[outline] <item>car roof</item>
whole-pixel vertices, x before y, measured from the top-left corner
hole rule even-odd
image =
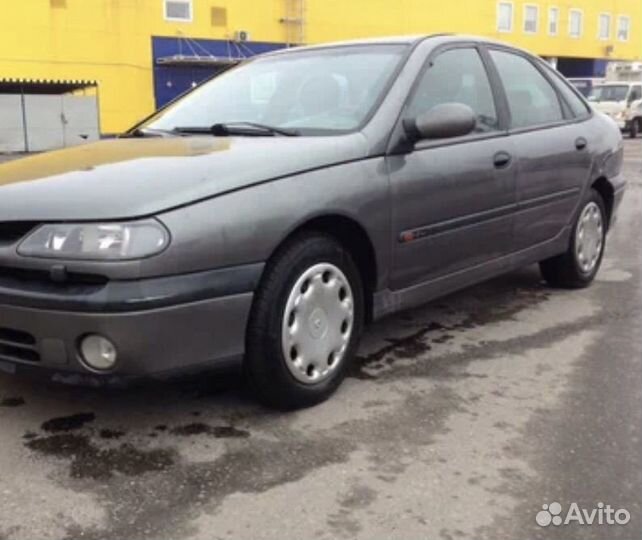
[[[340,47],[378,45],[413,45],[424,40],[430,36],[420,35],[413,35],[411,36],[401,36],[379,37],[364,39],[359,39],[330,42],[325,42],[317,44],[291,47],[283,49],[279,49],[261,54],[260,57],[267,57],[301,53],[302,52],[331,49]]]
[[[446,33],[407,35],[380,37],[329,42],[295,47],[285,49],[281,49],[263,54],[260,56],[269,56],[328,49],[338,47],[342,47],[366,45],[415,45],[421,42],[430,40],[435,42],[435,45],[439,45],[454,42],[466,42],[481,43],[500,46],[525,53],[533,56],[533,54],[527,50],[518,48],[511,44],[497,40],[481,36]]]
[[[423,35],[401,35],[399,36],[394,36],[378,37],[358,39],[345,40],[333,42],[326,42],[317,44],[293,47],[286,50],[281,49],[273,52],[275,53],[292,52],[307,50],[313,50],[334,47],[348,46],[388,44],[392,45],[399,44],[413,44],[433,36]]]

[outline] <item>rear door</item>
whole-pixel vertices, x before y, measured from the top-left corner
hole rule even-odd
[[[516,168],[512,159],[513,148],[502,126],[502,105],[496,101],[484,59],[474,44],[461,44],[439,51],[429,58],[402,113],[404,119],[414,118],[443,103],[456,102],[470,106],[477,115],[477,129],[469,135],[450,139],[434,139],[419,141],[410,152],[388,156],[387,163],[391,180],[393,247],[392,289],[400,289],[478,265],[507,253],[511,247],[514,204],[516,196]]]
[[[550,79],[545,67],[539,65],[537,61],[514,50],[491,47],[489,53],[501,81],[510,113],[509,133],[515,148],[518,165],[517,192],[517,208],[513,251],[519,251],[553,239],[564,232],[565,226],[569,224],[591,168],[590,143],[580,118],[576,118]]]

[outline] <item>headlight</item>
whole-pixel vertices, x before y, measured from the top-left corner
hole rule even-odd
[[[95,260],[109,260],[113,261],[145,258],[159,253],[169,245],[169,233],[159,222],[151,219],[142,221],[123,223],[96,223],[56,224],[42,225],[31,234],[18,246],[18,253],[25,256],[64,259]]]

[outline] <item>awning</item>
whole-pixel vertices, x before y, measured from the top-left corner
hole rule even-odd
[[[174,55],[172,56],[162,57],[157,59],[156,62],[158,65],[177,66],[201,66],[226,67],[235,65],[246,58],[232,58],[211,56],[195,55]]]
[[[222,68],[231,67],[255,55],[247,43],[238,41],[230,40],[223,42],[213,42],[205,40],[198,40],[185,36],[178,36],[175,42],[177,53],[156,58],[156,64],[162,66],[188,66]],[[227,48],[227,53],[212,50],[212,45],[216,45],[216,48]]]
[[[7,78],[0,78],[0,94],[62,94],[84,89],[98,86],[98,82],[91,80],[59,80],[37,79]]]

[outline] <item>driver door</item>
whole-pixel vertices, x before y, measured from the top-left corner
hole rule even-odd
[[[516,198],[517,161],[511,141],[504,130],[500,103],[491,85],[487,69],[478,49],[471,44],[448,49],[429,59],[402,114],[402,118],[413,118],[439,104],[457,101],[470,106],[477,115],[477,126],[474,132],[461,138],[419,140],[411,152],[388,156],[392,201],[393,257],[391,288],[397,290],[469,269],[508,254],[511,248]]]

